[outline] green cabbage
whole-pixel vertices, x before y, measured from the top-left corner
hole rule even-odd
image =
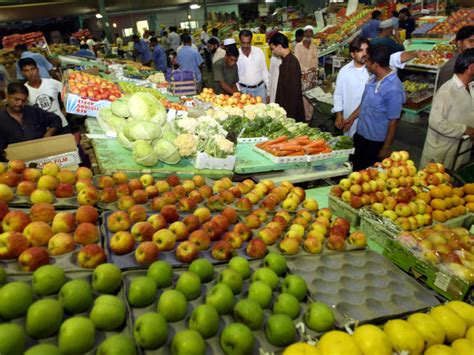
[[[122,130],[124,134],[128,139],[132,141],[141,140],[152,140],[161,137],[161,127],[157,123],[148,121],[134,120],[128,120],[123,127]]]
[[[146,166],[152,166],[156,165],[158,161],[158,157],[151,144],[144,140],[138,140],[133,143],[132,156],[134,161],[138,164]]]
[[[167,120],[167,115],[166,110],[159,100],[151,94],[146,92],[139,92],[132,95],[129,100],[128,104],[128,108],[130,113],[131,118],[135,120],[139,120],[152,121],[157,123],[161,126],[165,124]]]
[[[124,135],[123,131],[119,131],[117,137],[117,141],[125,148],[129,150],[132,150],[133,146],[133,142],[132,142]]]
[[[179,152],[177,148],[169,141],[165,139],[160,139],[154,143],[153,148],[157,155],[159,160],[167,164],[176,164],[180,161],[181,157]]]
[[[109,127],[110,127],[116,131],[120,130],[120,129],[126,122],[125,118],[117,116],[113,114],[110,108],[101,108],[99,111],[99,117],[107,123]]]
[[[126,118],[130,116],[130,113],[128,107],[128,97],[125,96],[112,102],[110,109],[113,114],[119,117]]]

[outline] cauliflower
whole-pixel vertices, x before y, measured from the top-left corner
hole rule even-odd
[[[227,154],[232,154],[234,150],[234,143],[228,140],[222,135],[217,134],[212,137],[220,150]]]
[[[194,134],[196,130],[199,125],[199,123],[196,119],[189,117],[185,117],[178,120],[175,120],[175,125],[174,125],[179,132],[187,133],[190,134]]]
[[[187,157],[191,156],[195,154],[197,149],[197,144],[198,142],[195,136],[190,134],[179,134],[173,142],[174,145],[178,148],[179,152],[182,157]]]

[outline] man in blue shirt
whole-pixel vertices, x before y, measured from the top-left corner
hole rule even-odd
[[[24,44],[19,44],[15,46],[15,50],[16,54],[20,57],[20,59],[26,58],[30,58],[34,59],[37,65],[39,72],[41,78],[50,78],[53,70],[53,66],[43,55],[35,53],[29,52],[27,46]],[[22,80],[24,79],[19,66],[17,62],[16,69],[16,75],[18,80]]]
[[[95,59],[96,57],[94,52],[90,50],[89,51],[89,47],[87,44],[84,44],[80,45],[80,50],[75,52],[73,55],[76,56],[86,58]]]
[[[353,170],[358,171],[373,165],[376,162],[389,156],[391,152],[390,148],[394,139],[403,104],[406,98],[402,84],[398,77],[396,72],[391,70],[389,65],[391,50],[385,46],[371,46],[368,51],[367,68],[372,75],[365,87],[360,106],[350,115],[349,120],[353,122],[359,116],[357,128],[354,138],[354,144],[355,152],[351,159],[353,163]]]
[[[132,39],[134,43],[134,53],[136,57],[137,57],[144,66],[150,66],[152,59],[152,54],[149,47],[146,42],[142,39],[140,39],[138,35],[134,35],[133,34]]]
[[[377,36],[379,32],[379,28],[381,13],[379,10],[374,10],[372,13],[372,19],[367,22],[363,27],[362,29],[361,36],[367,39],[373,38]]]
[[[415,20],[412,18],[408,8],[404,8],[400,10],[399,15],[399,28],[401,29],[405,29],[406,31],[406,38],[410,40],[412,33],[415,29],[416,25]]]
[[[203,59],[199,53],[196,49],[192,48],[192,41],[190,35],[184,35],[182,39],[184,47],[179,51],[178,50],[177,59],[178,63],[181,69],[192,71],[194,74],[197,82],[200,83],[202,79],[201,68],[201,64],[203,63]]]
[[[380,23],[379,30],[379,34],[377,37],[370,39],[370,44],[373,46],[377,45],[381,45],[385,46],[389,48],[391,52],[391,54],[404,51],[404,46],[396,42],[391,36],[393,32],[393,22],[391,18]]]
[[[158,40],[156,37],[152,37],[151,39],[150,37],[150,47],[151,47],[153,51],[152,55],[155,68],[157,71],[166,72],[167,70],[167,57],[165,52],[163,48],[158,44]]]

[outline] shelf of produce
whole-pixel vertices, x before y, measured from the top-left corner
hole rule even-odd
[[[132,158],[131,152],[122,147],[115,139],[102,139],[92,138],[91,140],[101,174],[112,174],[117,171],[123,171],[132,176],[136,176],[145,173],[150,173],[156,176],[165,176],[171,174],[176,174],[181,177],[191,177],[197,174],[211,178],[220,178],[226,176],[232,176],[233,172],[228,170],[195,169],[189,159],[182,159],[177,165],[171,165],[160,163],[153,167],[146,167],[136,164]],[[93,118],[88,118],[85,123],[88,133],[95,134],[104,134],[97,120]]]
[[[286,170],[299,169],[314,170],[311,168],[318,166],[323,166],[327,167],[326,171],[333,169],[339,169],[341,163],[347,162],[349,158],[349,155],[343,155],[323,160],[318,161],[298,163],[278,164],[273,163],[271,160],[260,154],[255,151],[252,144],[238,144],[236,149],[237,161],[234,170],[238,174],[261,173]],[[291,180],[294,175],[284,179]]]

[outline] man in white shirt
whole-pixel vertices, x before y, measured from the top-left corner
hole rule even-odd
[[[170,32],[168,36],[168,40],[170,48],[171,48],[176,51],[177,51],[181,41],[180,36],[176,33],[177,29],[175,26],[170,26],[169,28]]]
[[[424,166],[433,160],[438,163],[444,164],[448,168],[455,170],[462,164],[469,162],[470,156],[470,151],[474,137],[474,48],[465,51],[457,57],[454,67],[454,74],[452,78],[442,85],[435,95],[429,117],[429,125],[421,159],[420,166]],[[467,149],[467,153],[456,159],[457,150],[461,139],[465,135],[469,136],[470,140],[463,142],[459,152],[463,152]]]
[[[208,41],[210,38],[207,32],[207,24],[205,24],[204,26],[203,24],[201,35],[200,33],[201,44],[204,46],[206,46]]]
[[[66,133],[70,131],[66,118],[60,107],[59,100],[59,96],[63,88],[62,83],[56,80],[48,78],[40,78],[39,71],[36,62],[31,58],[23,58],[18,63],[21,70],[22,74],[27,80],[25,84],[29,91],[28,100],[28,104],[37,106],[45,111],[53,113],[60,117],[63,129],[62,128],[62,133]]]
[[[226,53],[226,51],[220,47],[219,41],[215,38],[211,37],[207,43],[207,47],[212,57],[212,62],[213,64],[224,57]]]
[[[345,130],[344,135],[353,137],[357,129],[357,117],[353,119],[352,115],[360,105],[365,86],[369,80],[370,75],[366,67],[367,52],[369,47],[369,40],[359,36],[354,39],[349,45],[350,54],[353,60],[342,68],[338,73],[334,95],[334,105],[333,110],[336,114],[336,127]],[[402,69],[405,65],[404,63],[416,57],[422,57],[427,53],[423,51],[410,51],[408,52],[399,52],[395,53],[390,56],[390,65],[392,69]],[[354,123],[347,124],[352,121]]]
[[[252,37],[252,32],[248,30],[242,30],[239,35],[241,48],[239,49],[240,53],[238,61],[239,83],[240,91],[243,93],[261,97],[263,103],[268,103],[270,94],[269,77],[265,56],[263,52],[260,48],[251,45]]]

